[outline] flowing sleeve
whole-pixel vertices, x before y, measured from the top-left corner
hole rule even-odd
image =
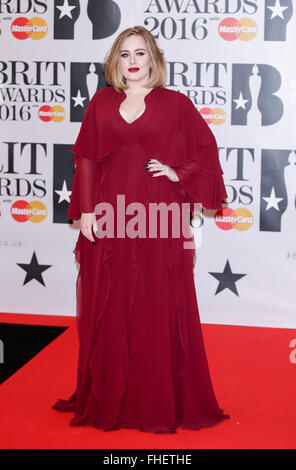
[[[81,213],[94,213],[96,202],[96,185],[99,179],[99,165],[91,160],[75,153],[73,160],[75,167],[72,189],[68,211],[68,218],[71,220],[77,220],[81,218]]]
[[[208,125],[192,102],[187,96],[183,95],[181,105],[179,109],[180,113],[180,123],[178,131],[182,134],[182,149],[185,153],[186,161],[180,164],[171,165],[180,180],[174,183],[182,195],[184,200],[190,203],[201,203],[203,207],[214,209],[218,209],[222,207],[222,201],[227,200],[227,195],[223,179],[223,172],[220,164],[217,144],[214,136]]]
[[[81,213],[93,213],[97,202],[96,197],[98,193],[99,172],[100,168],[99,161],[98,137],[99,131],[97,124],[97,117],[96,106],[98,99],[99,92],[98,91],[90,101],[86,109],[77,139],[71,150],[74,154],[73,163],[75,166],[72,189],[68,211],[68,218],[71,220],[77,220],[81,218]]]

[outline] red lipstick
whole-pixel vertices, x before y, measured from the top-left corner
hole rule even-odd
[[[129,68],[128,71],[131,72],[136,72],[140,69],[138,68]]]

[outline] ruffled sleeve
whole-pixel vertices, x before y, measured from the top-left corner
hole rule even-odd
[[[176,188],[182,195],[184,200],[191,202],[201,203],[203,207],[217,209],[222,207],[222,201],[227,200],[227,195],[222,175],[224,175],[220,163],[216,140],[211,130],[190,99],[184,95],[181,98],[178,135],[182,134],[182,144],[178,143],[179,151],[184,152],[182,157],[187,160],[183,163],[170,165],[175,170],[180,182],[175,182]]]
[[[200,203],[207,208],[217,209],[222,207],[222,201],[227,199],[223,178],[223,172],[220,164],[216,140],[211,130],[191,100],[185,94],[159,86],[158,95],[151,95],[157,98],[153,105],[155,117],[153,125],[147,126],[141,137],[139,142],[145,149],[149,158],[154,158],[174,169],[179,178],[179,182],[172,182],[172,187],[181,202]]]
[[[99,192],[100,164],[114,149],[114,142],[107,132],[104,132],[104,115],[106,108],[106,96],[109,92],[104,89],[97,91],[90,101],[86,109],[77,139],[71,150],[74,154],[73,162],[75,166],[71,197],[68,212],[68,217],[71,221],[80,219],[82,213],[93,213],[98,202],[97,197]]]
[[[99,165],[89,159],[75,153],[73,160],[74,165],[75,163],[75,169],[69,206],[68,211],[68,218],[71,220],[77,220],[81,218],[81,213],[93,213],[97,203],[96,198],[97,190],[96,186],[99,181]]]

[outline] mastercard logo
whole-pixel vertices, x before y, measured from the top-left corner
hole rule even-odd
[[[225,230],[230,230],[234,228],[239,231],[245,231],[249,229],[253,225],[254,219],[253,214],[248,210],[244,208],[239,208],[235,210],[229,208],[224,208],[217,211],[214,218],[216,224],[220,229]]]
[[[35,17],[29,20],[24,17],[18,17],[12,22],[11,27],[11,31],[13,35],[16,39],[23,40],[30,38],[34,40],[40,40],[46,35],[48,31],[48,27],[46,22],[43,18]]]
[[[255,21],[249,18],[243,18],[239,20],[235,18],[224,18],[220,23],[218,29],[220,35],[224,40],[231,41],[238,39],[245,41],[249,41],[255,38],[258,32],[258,27]]]
[[[207,123],[208,124],[212,124],[219,125],[223,124],[226,120],[226,115],[225,111],[221,108],[216,108],[212,109],[207,107],[204,107],[199,110],[200,113],[204,119]]]
[[[64,108],[61,106],[57,105],[53,106],[45,105],[39,109],[38,113],[39,119],[45,122],[51,121],[58,122],[64,120],[66,114]]]
[[[11,207],[11,214],[14,219],[18,222],[25,222],[29,220],[34,223],[40,223],[46,218],[47,214],[47,208],[42,202],[38,201],[33,201],[29,203],[23,200],[17,200]]]

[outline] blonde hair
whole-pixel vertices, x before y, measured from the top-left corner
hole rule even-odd
[[[159,48],[152,34],[144,26],[134,26],[121,32],[114,42],[110,52],[107,55],[104,61],[105,67],[105,76],[107,84],[113,86],[119,93],[128,88],[125,77],[122,74],[119,67],[119,63],[120,53],[123,41],[128,37],[132,35],[139,35],[143,37],[146,43],[151,60],[151,66],[150,75],[145,87],[149,88],[153,87],[164,86],[166,78],[166,65],[163,53]]]

